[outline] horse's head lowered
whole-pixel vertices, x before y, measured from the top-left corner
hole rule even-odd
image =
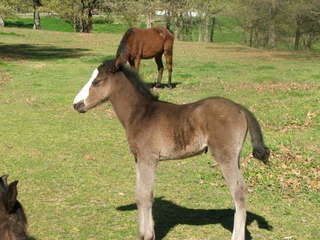
[[[8,175],[3,175],[5,176],[0,177],[0,239],[7,240],[23,240],[27,239],[26,230],[27,220],[22,206],[17,199],[17,187],[18,181],[15,181],[9,184],[8,185],[7,179]]]
[[[114,60],[109,60],[111,61],[107,61],[94,70],[89,80],[76,96],[73,103],[74,109],[81,113],[84,113],[90,109],[108,100],[112,90],[112,83],[115,79],[115,76],[119,67],[117,67]]]

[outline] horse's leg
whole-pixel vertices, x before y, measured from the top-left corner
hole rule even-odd
[[[140,57],[136,57],[134,61],[134,67],[137,72],[139,72],[139,68],[141,60],[141,58]]]
[[[136,166],[137,179],[136,192],[136,198],[138,210],[139,226],[139,235],[141,240],[155,240],[154,225],[152,214],[153,193],[153,189],[155,173],[155,166],[152,162],[146,161],[143,159],[138,159]]]
[[[134,68],[135,65],[134,60],[133,61],[130,57],[128,61],[131,67]]]
[[[168,72],[168,87],[171,88],[173,87],[171,83],[172,77],[172,66],[173,48],[173,42],[169,41],[170,42],[166,42],[164,46],[164,53],[166,61],[166,64]]]
[[[161,87],[161,82],[163,74],[163,70],[164,68],[162,60],[162,54],[158,54],[160,55],[155,56],[155,60],[157,65],[158,71],[158,75],[157,80],[155,86],[155,87],[159,88],[157,87]]]
[[[239,161],[240,151],[219,151],[218,149],[214,149],[217,150],[213,154],[216,160],[219,164],[221,168],[223,175],[232,195],[236,209],[234,219],[234,225],[233,229],[232,240],[245,240],[245,228],[246,220],[245,197],[246,189],[241,172],[239,168]],[[212,151],[212,147],[210,147],[210,151]]]

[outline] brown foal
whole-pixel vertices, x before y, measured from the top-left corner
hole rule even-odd
[[[115,60],[100,65],[93,73],[89,81],[76,96],[74,102],[74,108],[79,112],[83,113],[109,99],[116,114],[125,129],[130,149],[136,160],[136,196],[139,220],[139,235],[141,240],[155,240],[154,225],[152,214],[153,188],[157,163],[162,160],[177,159],[185,158],[209,151],[219,164],[234,201],[236,207],[232,240],[245,240],[246,213],[245,204],[245,184],[239,168],[239,157],[248,129],[251,136],[254,157],[267,163],[269,155],[269,149],[265,146],[260,125],[252,113],[241,105],[220,97],[212,97],[188,104],[179,105],[158,100],[143,83],[137,73],[121,65],[117,65]]]
[[[9,184],[7,182],[7,175],[3,175],[5,176],[0,177],[0,240],[26,240],[28,239],[26,231],[27,221],[23,208],[19,201],[17,199],[17,187],[18,181],[15,181]]]
[[[174,38],[173,34],[167,29],[163,27],[153,27],[155,28],[144,29],[134,28],[130,28],[124,35],[120,43],[117,51],[116,58],[117,64],[129,62],[129,63],[137,72],[139,69],[141,59],[147,59],[154,58],[158,68],[158,75],[155,87],[161,87],[161,82],[164,68],[162,60],[162,55],[164,54],[168,71],[168,87],[172,88],[171,80],[172,76],[172,61]]]

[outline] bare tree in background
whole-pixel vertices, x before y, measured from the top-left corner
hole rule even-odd
[[[40,17],[40,11],[39,9],[42,5],[40,0],[33,0],[33,29],[39,30],[40,28],[41,30]]]
[[[14,7],[16,6],[16,2],[15,1],[7,0],[0,0],[0,27],[4,27],[5,25],[5,21],[4,21],[6,17],[13,16],[15,13]]]

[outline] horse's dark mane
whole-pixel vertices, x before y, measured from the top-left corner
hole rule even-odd
[[[126,31],[126,32],[123,36],[120,42],[119,46],[117,50],[116,57],[117,58],[121,57],[124,60],[126,60],[127,48],[127,42],[130,35],[133,31],[133,28],[131,28]]]
[[[106,70],[107,71],[112,72],[119,71],[123,73],[129,81],[135,88],[138,92],[148,99],[151,100],[158,100],[158,96],[153,94],[146,85],[141,78],[137,72],[124,64],[120,65],[120,66],[116,71],[115,69],[116,67],[114,66],[115,62],[115,60],[106,60],[102,65]]]
[[[137,90],[144,96],[151,100],[158,100],[158,96],[153,94],[146,85],[141,78],[138,73],[134,70],[125,65],[123,65],[122,67],[121,65],[120,71],[123,72],[126,77]]]

